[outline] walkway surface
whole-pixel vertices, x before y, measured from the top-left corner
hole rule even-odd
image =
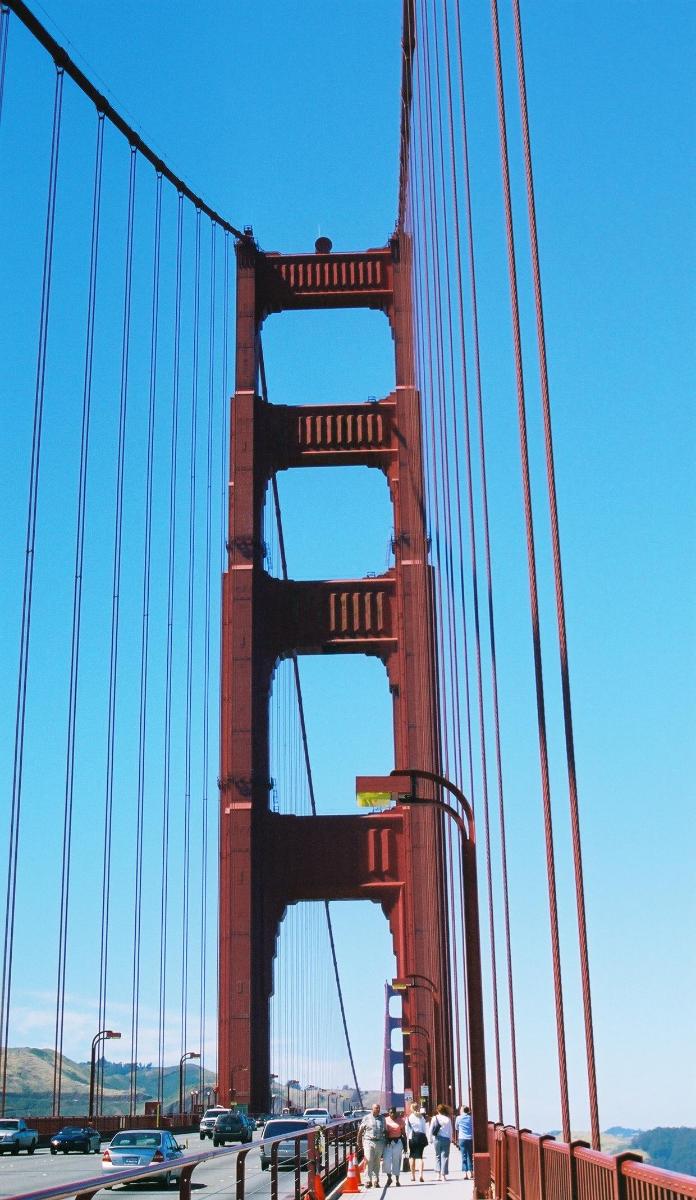
[[[460,1167],[460,1155],[457,1149],[452,1149],[449,1162],[449,1173],[443,1181],[438,1180],[433,1146],[429,1145],[424,1153],[424,1182],[420,1183],[417,1172],[416,1182],[412,1181],[409,1171],[403,1171],[399,1177],[400,1183],[398,1191],[393,1181],[391,1186],[386,1187],[386,1173],[381,1171],[379,1187],[366,1188],[362,1182],[365,1178],[365,1172],[361,1174],[361,1194],[371,1197],[375,1200],[396,1200],[404,1190],[416,1192],[412,1200],[421,1197],[425,1200],[445,1200],[449,1191],[455,1189],[458,1196],[464,1195],[467,1200],[473,1194],[473,1180],[465,1179]]]

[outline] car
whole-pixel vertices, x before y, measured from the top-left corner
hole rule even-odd
[[[50,1138],[50,1152],[53,1156],[59,1152],[66,1154],[72,1151],[86,1153],[99,1153],[101,1148],[101,1135],[97,1130],[91,1127],[65,1127]]]
[[[319,1107],[314,1107],[304,1109],[303,1117],[312,1124],[316,1126],[326,1126],[332,1119],[328,1109]]]
[[[180,1176],[180,1171],[172,1168],[182,1156],[183,1151],[169,1131],[163,1130],[137,1130],[123,1130],[116,1134],[105,1150],[102,1156],[102,1169],[108,1172],[160,1164],[167,1164],[161,1175],[149,1177],[147,1181],[151,1182],[158,1178],[165,1187]]]
[[[212,1138],[214,1126],[217,1119],[222,1114],[231,1111],[223,1106],[215,1106],[206,1110],[200,1121],[199,1132],[201,1141],[207,1138]]]
[[[261,1170],[267,1170],[271,1162],[271,1155],[272,1145],[265,1145],[265,1139],[275,1138],[287,1134],[289,1140],[278,1142],[277,1147],[277,1160],[278,1166],[291,1166],[295,1164],[298,1145],[300,1150],[300,1165],[306,1165],[308,1157],[308,1143],[306,1138],[296,1142],[293,1135],[313,1127],[309,1121],[304,1118],[282,1117],[269,1120],[265,1125],[262,1136],[261,1153]]]
[[[213,1145],[218,1146],[237,1141],[244,1143],[252,1142],[254,1127],[252,1120],[243,1112],[239,1110],[231,1110],[219,1115],[215,1122],[212,1135]]]

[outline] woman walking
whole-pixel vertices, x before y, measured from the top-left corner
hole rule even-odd
[[[404,1138],[404,1118],[398,1116],[396,1107],[391,1107],[385,1119],[385,1129],[386,1143],[383,1157],[384,1167],[387,1173],[386,1185],[389,1186],[392,1182],[392,1175],[395,1175],[396,1186],[400,1186],[400,1175],[402,1159]]]
[[[462,1105],[455,1122],[456,1133],[461,1157],[461,1168],[464,1174],[464,1178],[472,1178],[473,1166],[472,1158],[473,1140],[473,1128],[471,1111],[468,1106]]]
[[[413,1102],[410,1106],[410,1111],[405,1123],[405,1131],[408,1139],[410,1168],[412,1181],[416,1180],[416,1164],[419,1163],[420,1177],[420,1182],[424,1182],[423,1165],[423,1153],[428,1140],[426,1122],[417,1103]]]
[[[436,1162],[438,1173],[438,1180],[442,1181],[448,1176],[449,1155],[453,1130],[449,1110],[445,1104],[438,1104],[434,1115],[430,1123],[429,1134],[435,1148]]]

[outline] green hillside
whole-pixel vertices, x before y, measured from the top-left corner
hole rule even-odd
[[[688,1127],[655,1127],[655,1128],[637,1133],[631,1143],[630,1148],[642,1153],[655,1166],[689,1175],[696,1175],[696,1128]]]
[[[19,1115],[44,1116],[51,1114],[54,1070],[54,1054],[51,1049],[8,1048],[6,1112]],[[63,1055],[62,1064],[61,1110],[64,1115],[84,1115],[88,1112],[90,1063],[78,1063]],[[129,1110],[130,1082],[130,1063],[104,1063],[103,1113],[111,1115],[127,1114]],[[137,1075],[137,1112],[143,1112],[145,1101],[158,1099],[158,1071],[150,1064],[139,1064]],[[175,1064],[164,1068],[164,1110],[177,1110],[179,1098],[179,1066]],[[189,1101],[191,1090],[202,1087],[199,1065],[189,1062],[185,1064],[184,1093]],[[205,1101],[208,1088],[212,1090],[216,1079],[214,1072],[204,1071],[202,1085]]]

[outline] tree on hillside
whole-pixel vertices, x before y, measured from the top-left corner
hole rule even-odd
[[[650,1130],[640,1132],[632,1141],[631,1148],[644,1151],[655,1166],[685,1174],[696,1175],[696,1128],[686,1127],[657,1127]]]

